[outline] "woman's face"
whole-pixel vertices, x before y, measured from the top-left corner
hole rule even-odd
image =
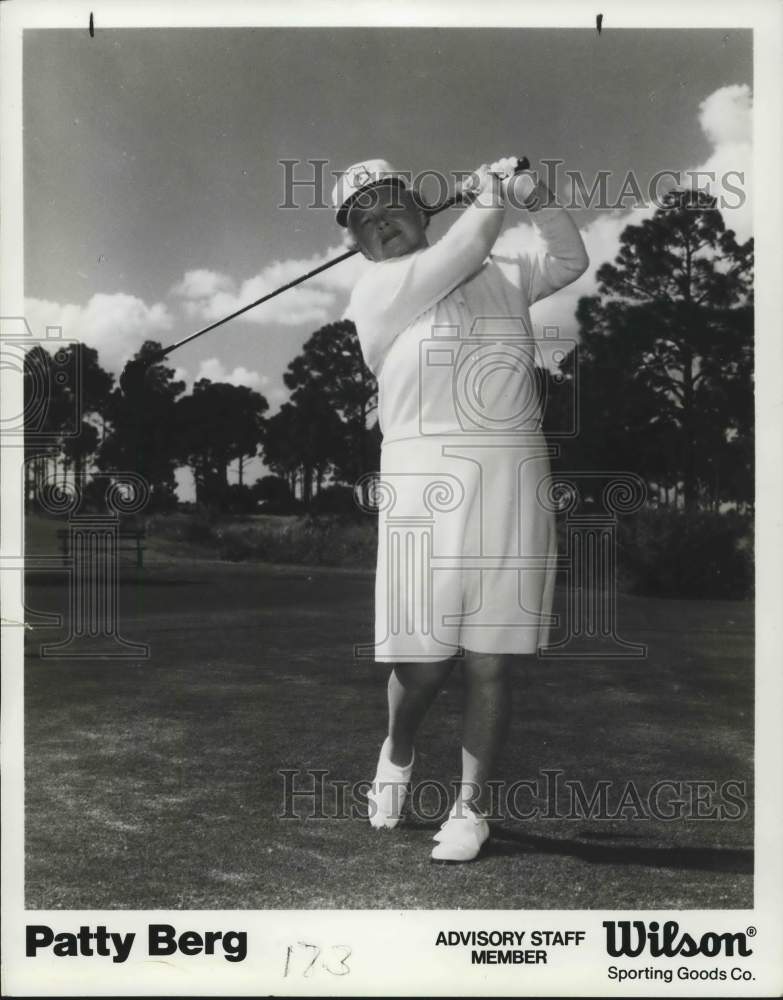
[[[405,255],[428,245],[424,213],[416,204],[409,190],[392,185],[379,185],[364,192],[356,198],[348,213],[347,226],[362,253],[369,259],[378,262]]]

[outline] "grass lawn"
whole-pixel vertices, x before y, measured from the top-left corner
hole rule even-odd
[[[119,628],[126,639],[150,644],[148,660],[42,659],[39,645],[63,638],[63,630],[39,627],[28,633],[26,673],[26,903],[29,908],[105,909],[422,908],[739,908],[752,906],[752,815],[739,820],[569,819],[504,819],[478,863],[444,868],[428,863],[436,821],[410,820],[391,832],[376,832],[362,819],[283,819],[283,769],[328,769],[330,781],[371,779],[385,724],[385,666],[353,659],[353,644],[372,639],[372,575],[366,572],[153,558],[141,572],[123,563]],[[747,782],[750,797],[753,768],[753,609],[751,603],[620,599],[619,623],[625,638],[650,644],[646,660],[542,661],[523,667],[516,676],[514,720],[502,771],[508,779],[534,779],[542,769],[561,769],[568,780],[611,781],[615,796],[632,779],[643,794],[659,779]],[[432,709],[419,740],[415,778],[455,779],[459,752],[460,687],[458,669]],[[26,602],[33,611],[67,611],[65,576],[30,572]]]

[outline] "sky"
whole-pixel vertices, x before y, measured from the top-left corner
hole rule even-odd
[[[307,160],[322,160],[328,201],[332,172],[362,159],[382,157],[414,175],[434,170],[448,176],[502,156],[527,155],[535,167],[544,159],[564,161],[556,176],[558,197],[567,201],[572,191],[565,170],[579,171],[589,191],[600,171],[609,171],[609,200],[615,202],[630,171],[644,192],[657,171],[713,170],[718,177],[712,193],[726,197],[725,221],[745,240],[751,233],[752,36],[750,30],[556,29],[361,28],[126,29],[118,30],[27,30],[24,37],[25,314],[37,337],[50,325],[98,349],[100,362],[116,375],[147,338],[169,344],[341,251],[343,234],[329,208],[308,208],[309,190],[297,189],[301,206],[287,209],[282,160],[295,160],[297,178],[313,176]],[[281,374],[316,328],[341,318],[363,261],[357,257],[172,354],[171,363],[190,386],[199,377],[248,385],[266,395],[273,413],[287,396]],[[534,325],[558,325],[564,338],[576,335],[574,314],[578,297],[596,292],[596,268],[616,255],[622,228],[652,214],[655,205],[634,206],[629,198],[622,207],[574,207],[592,264],[580,281],[532,308]],[[502,240],[536,249],[536,235],[524,211],[511,212]],[[432,225],[435,238],[455,216],[455,209]],[[189,499],[193,487],[184,474],[179,495]]]

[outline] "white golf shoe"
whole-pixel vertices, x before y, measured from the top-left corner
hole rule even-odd
[[[388,755],[389,738],[387,737],[382,746],[374,779],[368,793],[368,816],[371,826],[377,829],[391,829],[398,825],[407,794],[415,759],[415,752],[408,766],[401,767],[392,763]]]
[[[437,843],[431,854],[432,861],[457,863],[475,860],[489,836],[489,825],[486,818],[475,812],[467,805],[458,800],[453,807],[447,819],[442,825],[440,830],[433,838]]]

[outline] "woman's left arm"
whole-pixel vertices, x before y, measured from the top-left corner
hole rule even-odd
[[[506,183],[506,198],[508,206],[521,206],[531,213],[534,225],[539,229],[546,248],[544,253],[529,256],[523,260],[523,277],[526,287],[528,305],[570,284],[582,275],[589,266],[589,259],[579,230],[568,211],[557,204],[553,194],[542,181],[536,182],[530,173],[521,173],[510,178]]]

